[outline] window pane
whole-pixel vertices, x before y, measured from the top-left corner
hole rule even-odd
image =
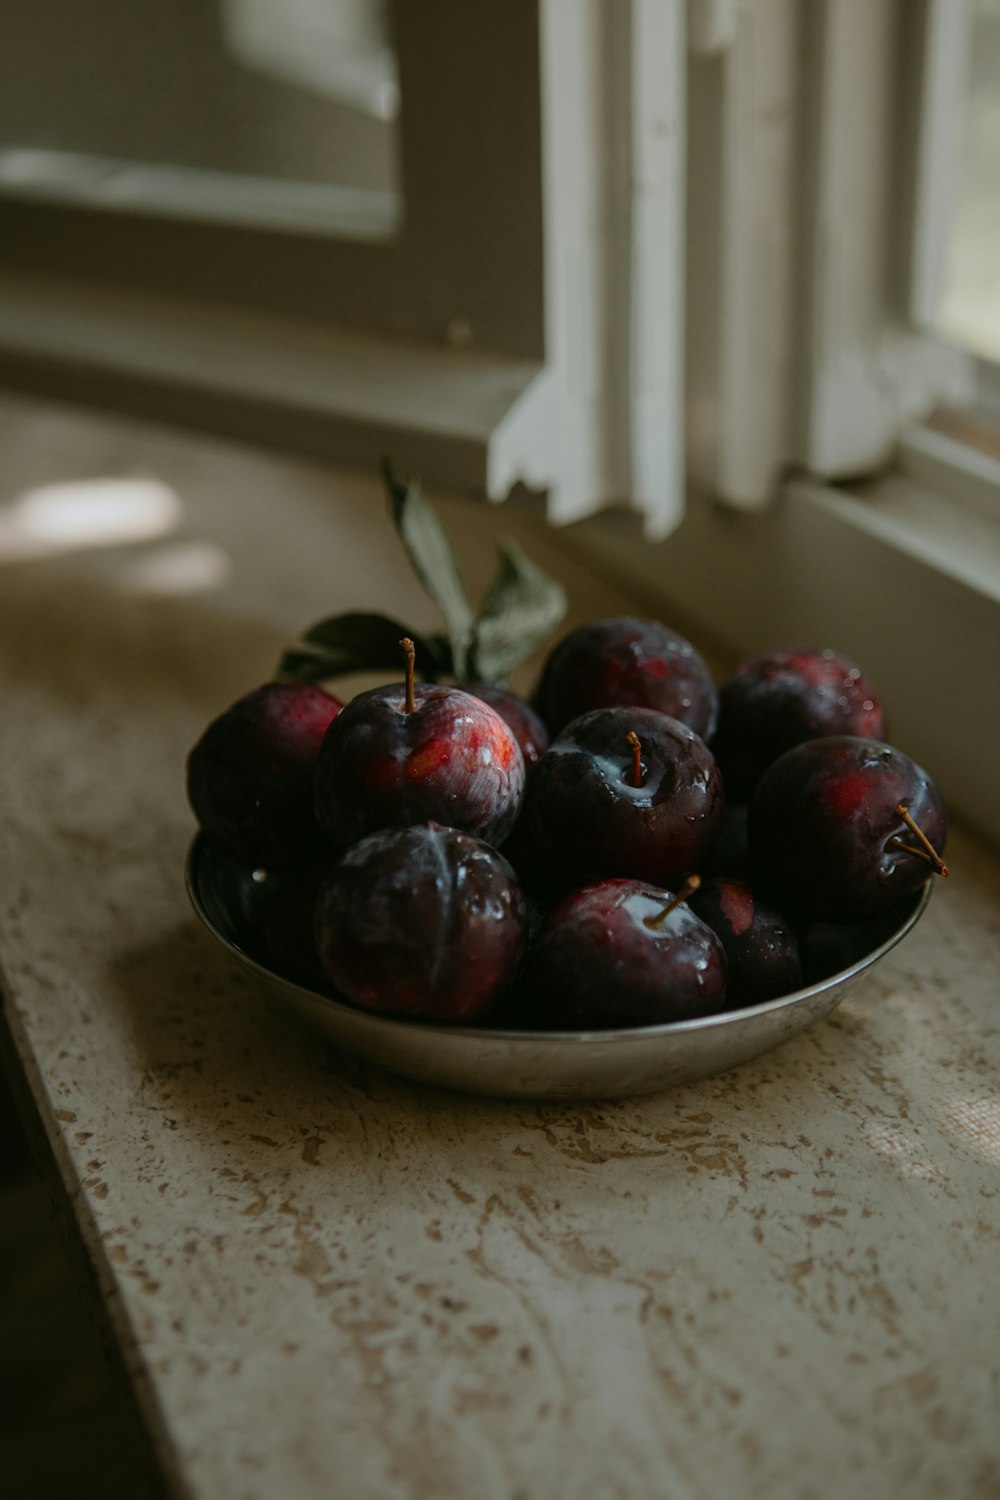
[[[390,233],[397,213],[396,70],[385,0],[202,0],[194,5],[161,0],[6,0],[0,64],[0,193],[247,221],[335,231],[345,211],[358,233]]]
[[[971,41],[948,253],[945,289],[938,323],[943,334],[973,351],[1000,361],[1000,0],[952,0],[972,5]]]

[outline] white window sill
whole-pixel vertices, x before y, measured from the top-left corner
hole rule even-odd
[[[399,196],[388,191],[289,181],[240,173],[183,167],[24,147],[0,147],[0,191],[7,202],[44,204],[111,212],[135,212],[172,221],[178,219],[259,229],[267,228],[366,241],[390,239],[397,231],[402,217]]]
[[[943,573],[955,583],[1000,605],[1000,509],[995,517],[954,500],[951,496],[900,473],[894,473],[854,488],[852,493],[820,490],[815,502],[831,506],[858,530],[894,548],[927,567]]]
[[[390,452],[401,466],[451,488],[484,490],[493,498],[503,498],[516,481],[543,482],[547,400],[545,379],[538,364],[504,355],[376,338],[331,328],[308,327],[227,309],[75,281],[3,270],[0,274],[0,380],[18,388],[114,408],[369,469],[380,453]]]

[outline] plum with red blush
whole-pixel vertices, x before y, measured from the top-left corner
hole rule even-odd
[[[314,777],[322,741],[342,706],[338,700],[311,683],[270,682],[245,695],[209,724],[187,758],[187,790],[190,804],[205,835],[236,860],[255,866],[286,865],[301,859],[321,842],[314,812]]]
[[[562,890],[614,876],[631,877],[670,887],[699,867],[716,840],[723,809],[721,779],[713,758],[703,741],[687,726],[652,709],[618,708],[597,709],[568,725],[543,758],[528,784],[522,820],[523,832],[541,874]]]
[[[763,772],[785,751],[808,739],[844,734],[882,740],[885,729],[883,712],[874,686],[855,663],[831,650],[787,648],[767,652],[743,663],[719,690],[718,727],[711,744],[723,774],[728,799],[746,799]]]
[[[358,1006],[377,1012],[458,1024],[480,1019],[498,1000],[518,972],[526,945],[527,920],[524,896],[512,868],[497,851],[469,834],[431,822],[404,828],[387,828],[368,836],[347,851],[320,889],[315,912],[316,942],[323,970],[341,993]]]
[[[522,753],[526,773],[530,775],[549,745],[550,736],[538,713],[527,701],[506,689],[493,684],[478,682],[459,682],[455,686],[493,707],[514,734]]]
[[[497,711],[481,700],[455,688],[436,684],[413,684],[413,645],[409,646],[407,682],[375,688],[352,699],[335,721],[321,748],[316,771],[316,814],[325,836],[338,852],[380,828],[435,821],[463,830],[498,846],[511,830],[520,809],[525,783],[524,760],[514,735]]]
[[[660,623],[627,616],[595,620],[572,631],[557,644],[546,660],[536,694],[537,709],[554,735],[583,714],[603,707],[630,706],[650,708],[677,719],[707,740],[715,728],[718,697],[706,663],[687,639]]]
[[[922,886],[930,873],[947,874],[942,857],[949,823],[941,796],[930,776],[901,751],[883,742],[850,736],[834,736],[804,742],[783,754],[764,774],[750,804],[749,835],[752,864],[757,875],[796,918],[837,923],[860,921],[897,909]]]
[[[730,1008],[754,1005],[795,991],[802,985],[802,967],[796,930],[790,920],[768,903],[761,900],[748,883],[726,878],[704,879],[689,898],[690,907],[718,936],[726,953],[728,973],[728,1001]]]
[[[723,1009],[726,1002],[726,958],[718,936],[683,902],[686,889],[674,893],[642,881],[613,878],[570,893],[550,912],[530,952],[525,978],[533,1025],[550,1030],[612,1029],[669,1023],[705,1016]]]

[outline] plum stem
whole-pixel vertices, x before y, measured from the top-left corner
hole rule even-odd
[[[922,848],[907,843],[899,837],[895,837],[889,841],[891,846],[920,859],[930,865],[935,872],[945,877],[950,873],[948,867],[938,858],[933,858]]]
[[[626,736],[626,741],[632,752],[632,765],[630,769],[630,782],[628,772],[625,779],[634,787],[640,788],[644,785],[643,770],[641,759],[641,743],[635,731],[629,731]]]
[[[401,640],[399,644],[404,653],[406,674],[404,711],[408,714],[414,712],[416,708],[414,688],[415,659],[416,653],[414,642],[407,637]]]
[[[907,827],[914,834],[922,848],[922,852],[901,842],[898,838],[894,840],[895,844],[908,852],[919,855],[932,865],[938,874],[948,877],[949,871],[938,852],[904,805],[900,802],[895,809],[896,815],[902,818]]]
[[[901,838],[897,836],[890,839],[890,846],[899,850],[910,854],[935,867],[933,861],[924,849],[907,843]]]
[[[682,887],[672,896],[664,907],[655,915],[644,919],[646,927],[653,930],[659,930],[671,912],[690,897],[700,886],[701,882],[699,875],[693,874],[687,878]]]

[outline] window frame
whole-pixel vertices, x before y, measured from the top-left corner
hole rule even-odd
[[[193,405],[207,424],[355,460],[359,447],[386,448],[434,481],[474,483],[499,500],[518,482],[547,491],[551,518],[564,522],[626,497],[645,514],[650,537],[668,533],[683,507],[683,245],[685,0],[445,0],[394,8],[402,97],[404,214],[397,239],[372,243],[159,220],[122,209],[8,201],[0,210],[0,370],[10,378],[139,402],[163,401],[166,414],[190,420]],[[170,359],[158,360],[157,323],[196,330],[200,308],[218,343],[207,374],[168,337]],[[352,427],[351,359],[386,369],[385,389]],[[298,336],[315,356],[302,378],[266,384],[272,349],[287,353]],[[437,394],[440,410],[399,398],[404,376]],[[66,225],[74,226],[72,265],[61,246]],[[329,417],[324,448],[314,417]],[[67,311],[60,330],[50,308]],[[46,336],[32,338],[32,317]]]
[[[885,690],[892,738],[935,774],[956,814],[1000,844],[1000,793],[993,770],[1000,715],[995,664],[1000,658],[1000,462],[935,430],[931,418],[940,407],[999,412],[1000,371],[945,343],[917,319],[940,247],[919,240],[937,226],[928,207],[928,182],[942,190],[941,150],[930,171],[928,133],[912,129],[929,96],[937,113],[957,105],[953,49],[950,93],[927,75],[941,4],[903,5],[894,0],[813,0],[809,7],[693,0],[692,40],[705,49],[694,65],[713,69],[708,132],[696,143],[718,171],[714,219],[721,245],[702,239],[691,303],[703,345],[689,354],[691,488],[683,521],[664,550],[643,547],[634,522],[622,514],[601,516],[572,531],[569,541],[646,600],[649,609],[682,622],[722,651],[741,657],[791,641],[834,646],[861,661]],[[803,272],[774,276],[760,215],[774,232],[783,273],[793,258]],[[809,86],[782,90],[781,59],[792,56]],[[962,561],[961,532],[984,542],[973,567]],[[937,531],[922,535],[916,522],[929,508],[937,512]],[[758,415],[756,428],[726,419],[738,407]],[[904,66],[897,90],[889,87],[902,50]],[[706,118],[705,91],[691,103]]]
[[[432,158],[449,113],[426,87],[443,79],[435,29],[460,13],[504,37],[519,88],[491,64],[463,94],[464,110],[496,109],[500,135],[515,102],[534,90],[502,175],[488,191],[483,222],[509,218],[509,184],[526,188],[521,261],[496,244],[476,269],[488,303],[490,278],[506,273],[522,319],[484,344],[488,327],[450,275],[470,253],[470,239],[435,264],[417,315],[381,308],[383,322],[335,328],[332,303],[320,301],[310,322],[222,299],[174,301],[80,274],[71,284],[46,266],[0,274],[0,378],[44,392],[96,400],[368,467],[385,448],[430,481],[502,498],[519,482],[548,494],[549,516],[570,523],[565,543],[594,547],[601,565],[629,579],[636,593],[740,653],[800,638],[833,645],[877,666],[905,708],[894,721],[901,740],[940,775],[954,801],[1000,840],[1000,805],[987,787],[984,755],[1000,731],[975,665],[1000,648],[1000,602],[878,515],[876,483],[867,498],[846,487],[873,470],[988,512],[1000,491],[993,471],[950,449],[920,424],[938,405],[969,405],[978,366],[916,325],[924,137],[913,129],[938,0],[430,0],[401,54],[405,122],[427,105],[423,150]],[[482,140],[454,141],[429,206],[421,253],[433,262],[449,214],[480,202],[472,175],[452,183],[455,165],[489,158]],[[684,169],[714,163],[719,189],[687,245],[693,337],[687,342],[691,483],[684,485]],[[948,744],[926,692],[923,660],[943,671],[941,620],[956,660],[974,664],[951,673]],[[372,286],[391,263],[392,247],[339,245],[324,273],[348,274],[352,256],[373,256]],[[688,141],[685,56],[694,47],[691,117],[713,125]],[[845,569],[867,584],[853,603],[843,586]],[[904,88],[888,88],[906,39]],[[528,43],[515,46],[506,24],[514,12]],[[894,155],[903,139],[923,142],[905,163]],[[423,47],[425,86],[407,87]],[[624,502],[626,514],[596,514],[609,501]],[[699,380],[692,379],[692,348],[701,340]]]
[[[974,359],[936,336],[927,316],[928,298],[945,260],[942,221],[961,85],[961,26],[952,0],[816,0],[807,7],[790,0],[744,0],[727,6],[693,0],[690,177],[712,187],[692,203],[689,242],[688,434],[691,478],[709,493],[744,511],[766,508],[783,474],[798,471],[837,481],[890,465],[900,433],[941,404],[966,405],[975,397]]]
[[[304,323],[356,330],[380,337],[443,344],[457,328],[466,342],[513,357],[541,359],[543,351],[539,49],[536,0],[482,0],[474,8],[458,0],[425,0],[418,8],[397,1],[392,12],[403,104],[400,115],[402,210],[395,234],[379,240],[183,217],[167,218],[118,199],[71,204],[55,189],[49,202],[0,188],[0,243],[4,265],[17,270],[110,284],[142,294],[161,294]]]
[[[899,434],[938,404],[965,405],[973,398],[975,361],[920,329],[942,261],[940,206],[949,181],[939,131],[953,139],[962,33],[954,0],[814,0],[689,0],[692,60],[685,73],[686,17],[682,0],[443,0],[393,8],[402,84],[404,214],[396,236],[380,241],[168,218],[112,202],[29,201],[0,189],[0,359],[4,353],[4,273],[9,303],[28,269],[64,293],[122,289],[121,323],[134,296],[165,295],[163,313],[227,309],[261,323],[251,348],[266,348],[265,321],[342,333],[535,362],[538,379],[513,381],[501,440],[482,460],[490,495],[517,479],[550,489],[553,519],[565,520],[626,496],[647,515],[650,534],[666,535],[684,510],[680,392],[687,389],[687,472],[701,488],[737,507],[760,510],[790,467],[837,480],[889,463]],[[718,184],[683,201],[685,112],[690,112],[690,180]],[[893,142],[916,141],[895,192]],[[899,44],[905,42],[905,88],[891,87]],[[686,374],[677,354],[689,305]],[[685,287],[680,230],[688,235]],[[887,218],[906,224],[894,242]]]

